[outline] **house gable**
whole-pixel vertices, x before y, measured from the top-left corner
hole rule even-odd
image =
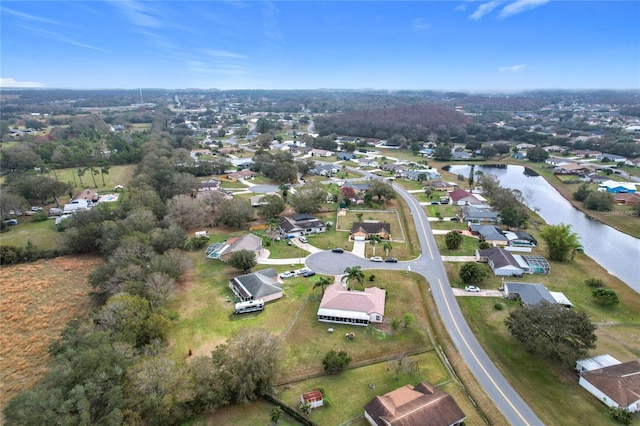
[[[407,385],[381,396],[377,396],[364,407],[365,417],[371,425],[382,426],[423,426],[458,425],[462,423],[466,417],[453,398],[448,394],[424,382],[414,387]]]
[[[621,407],[627,409],[632,412],[640,411],[640,360],[632,361],[597,369],[582,373],[579,384],[597,397],[608,406]]]
[[[274,268],[267,269],[248,274],[243,275],[230,279],[229,286],[237,297],[244,301],[261,299],[266,302],[280,298],[284,295],[280,284],[278,280],[278,275]]]

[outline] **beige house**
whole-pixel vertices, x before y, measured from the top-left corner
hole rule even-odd
[[[322,322],[337,323],[343,323],[362,326],[367,326],[370,322],[379,323],[383,321],[385,305],[386,291],[376,287],[367,288],[363,291],[359,291],[349,290],[341,284],[335,284],[326,288],[317,313],[318,320]]]

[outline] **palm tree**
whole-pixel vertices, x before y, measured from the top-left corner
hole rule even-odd
[[[321,277],[318,281],[314,283],[313,289],[315,290],[316,288],[321,287],[322,293],[323,295],[324,293],[326,285],[327,287],[330,283],[331,285],[331,281],[328,278],[324,277]]]
[[[365,276],[363,271],[362,271],[360,266],[354,266],[352,267],[348,267],[343,271],[346,275],[342,277],[342,281],[346,281],[348,285],[351,281],[357,281],[364,290],[364,280]]]
[[[383,245],[383,248],[387,258],[389,255],[389,253],[393,248],[391,241],[385,241]]]
[[[273,217],[268,220],[266,225],[267,225],[268,232],[271,237],[271,238],[275,238],[277,229],[280,223],[279,219],[274,217]]]
[[[382,239],[379,235],[375,234],[371,234],[370,236],[369,234],[369,240],[372,247],[373,256],[375,256],[375,246],[382,241]]]

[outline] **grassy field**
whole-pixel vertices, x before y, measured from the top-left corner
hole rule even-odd
[[[422,298],[418,287],[424,284],[424,280],[416,276],[407,277],[402,272],[375,270],[375,282],[368,281],[370,274],[365,273],[365,287],[380,286],[387,291],[385,311],[385,321],[381,326],[361,327],[338,324],[329,325],[317,321],[317,310],[319,306],[319,290],[312,291],[317,296],[308,301],[301,314],[291,328],[284,341],[287,355],[284,359],[283,377],[288,381],[301,377],[322,372],[321,360],[325,353],[331,349],[347,351],[356,363],[397,354],[426,349],[432,347],[426,332],[428,326],[425,309],[421,303],[415,303]],[[407,311],[415,317],[415,324],[407,330],[401,330],[397,333],[392,332],[388,323],[392,318],[402,319]],[[344,335],[347,331],[356,333],[356,340],[345,340]],[[326,331],[330,326],[335,330],[332,334]]]
[[[0,246],[6,246],[25,247],[29,241],[36,247],[43,249],[53,249],[57,247],[59,239],[62,234],[55,230],[55,221],[52,219],[40,222],[31,222],[31,218],[27,216],[18,217],[19,224],[16,226],[9,227],[7,231],[0,234]]]
[[[133,175],[136,165],[124,165],[120,166],[112,166],[107,174],[101,175],[102,174],[94,175],[97,188],[88,170],[82,178],[82,186],[80,183],[80,179],[77,174],[77,169],[73,168],[61,169],[49,173],[49,177],[56,178],[61,181],[75,183],[74,192],[89,188],[94,188],[99,192],[113,192],[113,188],[117,185],[127,185]],[[102,183],[103,176],[105,184]]]
[[[606,407],[577,385],[577,375],[568,368],[562,368],[537,355],[527,353],[508,333],[503,324],[509,310],[515,308],[518,304],[500,299],[466,297],[457,299],[468,322],[486,350],[512,385],[519,391],[546,424],[563,425],[595,425],[614,424],[607,416]],[[513,281],[543,283],[549,290],[563,292],[578,310],[586,312],[597,326],[597,347],[590,355],[607,353],[624,362],[640,358],[640,296],[616,278],[609,275],[598,265],[586,256],[578,256],[574,262],[560,263],[551,261],[551,274],[527,276]],[[621,304],[615,307],[604,307],[593,302],[590,289],[583,283],[586,277],[601,278],[620,295]],[[456,280],[456,272],[460,267],[448,264],[447,269],[452,282]],[[481,286],[494,289],[500,282],[493,276]],[[497,300],[510,309],[498,312],[492,307]],[[636,424],[640,424],[640,419],[636,419]],[[572,415],[567,415],[569,408]]]
[[[439,251],[442,256],[473,256],[478,248],[478,238],[462,235],[462,242],[458,249],[452,250],[448,249],[446,245],[446,235],[435,235],[435,239],[438,246]]]
[[[375,397],[391,391],[407,384],[415,385],[422,381],[437,385],[446,386],[446,391],[452,393],[454,397],[469,416],[467,424],[479,424],[472,421],[478,418],[474,410],[464,407],[465,403],[469,404],[456,383],[450,381],[450,377],[434,351],[430,351],[421,354],[407,357],[403,362],[408,363],[415,362],[420,367],[420,371],[413,374],[403,370],[396,379],[394,372],[390,371],[390,364],[395,361],[385,361],[357,368],[349,369],[338,375],[318,377],[279,387],[278,392],[278,397],[290,406],[297,407],[302,393],[321,387],[325,390],[325,406],[312,411],[310,419],[320,425],[336,425],[361,415],[363,411],[362,407]],[[355,425],[367,425],[366,420],[362,418],[356,421]]]
[[[79,256],[43,260],[23,265],[3,266],[0,270],[1,283],[0,302],[0,408],[20,391],[29,388],[44,375],[49,357],[48,352],[49,345],[60,337],[60,333],[71,319],[87,315],[92,307],[88,293],[90,289],[86,279],[86,272],[94,268],[100,261],[98,257]]]

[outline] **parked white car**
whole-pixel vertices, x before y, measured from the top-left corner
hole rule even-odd
[[[307,243],[308,242],[307,238],[303,236],[299,236],[298,239],[299,241],[303,243]]]
[[[291,278],[296,276],[295,272],[291,271],[285,271],[278,276],[282,279],[284,279]]]
[[[465,291],[470,292],[480,292],[480,288],[476,286],[465,286]]]
[[[370,260],[374,262],[382,262],[385,260],[382,257],[378,256],[373,256],[375,257],[371,257]]]

